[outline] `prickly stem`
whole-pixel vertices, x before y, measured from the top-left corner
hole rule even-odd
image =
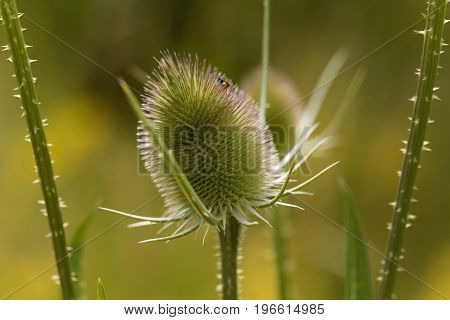
[[[382,270],[381,283],[379,294],[379,299],[392,299],[398,267],[402,254],[402,247],[405,230],[410,226],[411,219],[409,219],[410,209],[416,176],[419,168],[420,157],[423,150],[425,134],[428,125],[431,104],[436,98],[434,91],[436,91],[435,82],[439,67],[439,61],[443,40],[443,30],[445,22],[446,0],[429,0],[428,5],[425,29],[420,34],[424,36],[424,41],[422,51],[421,65],[417,74],[419,78],[416,95],[411,100],[414,104],[413,114],[411,120],[408,139],[404,154],[404,157],[396,199],[394,203],[394,212],[386,255],[387,259]]]
[[[42,119],[38,108],[39,104],[37,97],[30,65],[34,60],[29,59],[21,25],[19,19],[21,15],[18,12],[15,0],[0,0],[0,8],[9,44],[7,48],[11,52],[11,57],[10,61],[13,62],[21,100],[23,105],[24,111],[35,159],[40,182],[44,198],[46,209],[58,271],[62,292],[63,299],[74,299],[74,293],[64,228],[52,165]]]
[[[237,300],[239,291],[238,288],[238,256],[239,252],[241,227],[235,218],[230,215],[227,219],[227,224],[225,229],[220,229],[219,231],[221,268],[221,278],[222,282],[221,287],[222,299],[227,300]]]
[[[293,284],[292,280],[292,276],[290,268],[291,259],[288,247],[289,242],[287,230],[288,225],[286,220],[289,219],[288,212],[283,208],[277,208],[274,213],[273,218],[273,241],[275,260],[278,290],[278,298],[282,300],[287,300],[292,299]]]

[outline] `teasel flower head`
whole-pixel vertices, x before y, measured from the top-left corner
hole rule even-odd
[[[235,215],[238,220],[254,211],[256,207],[266,203],[268,199],[275,197],[282,183],[282,172],[278,167],[278,158],[270,133],[265,125],[258,121],[258,109],[251,97],[231,83],[229,79],[207,64],[189,56],[171,56],[166,54],[159,62],[158,69],[147,83],[145,89],[144,102],[142,107],[157,133],[162,137],[167,147],[174,152],[175,157],[193,188],[213,216],[223,220],[227,214]],[[182,212],[193,216],[185,199],[174,178],[164,165],[147,132],[141,126],[139,133],[141,155],[144,159],[144,163],[164,198],[169,215],[176,215]]]
[[[301,185],[288,189],[289,178],[305,158],[294,165],[293,160],[312,129],[305,133],[297,145],[284,159],[280,160],[267,125],[259,121],[258,107],[251,97],[234,85],[227,77],[196,57],[164,53],[152,75],[146,83],[141,108],[145,124],[141,121],[138,127],[138,148],[144,164],[164,199],[166,210],[164,216],[157,218],[145,217],[107,209],[143,221],[130,225],[131,227],[159,223],[168,223],[163,229],[175,224],[175,230],[170,236],[142,241],[143,242],[174,239],[195,231],[204,225],[225,231],[227,218],[232,216],[240,223],[247,226],[263,221],[269,224],[262,209],[275,205],[297,206],[280,201],[282,197],[289,194],[299,194]],[[196,198],[191,198],[186,189],[180,187],[180,179],[186,179]],[[167,164],[167,156],[173,157],[181,174],[173,171]],[[206,214],[198,214],[198,205],[206,209]],[[171,150],[164,155],[160,150]],[[283,167],[290,163],[288,171]]]

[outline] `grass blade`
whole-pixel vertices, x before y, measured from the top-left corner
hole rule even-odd
[[[218,226],[218,221],[215,217],[211,215],[209,211],[198,196],[185,176],[182,170],[178,164],[171,150],[168,149],[158,135],[155,134],[148,120],[144,114],[138,101],[128,85],[121,79],[119,82],[130,104],[135,112],[137,117],[142,123],[146,130],[151,136],[162,155],[164,161],[173,176],[176,180],[180,188],[191,206],[196,213],[208,223],[214,226]]]
[[[353,300],[369,299],[373,299],[372,282],[369,262],[368,257],[367,248],[363,242],[363,234],[359,219],[354,196],[351,190],[344,180],[340,180],[340,187],[341,195],[344,207],[344,215],[345,227],[348,232],[347,234],[346,267],[345,298]]]
[[[91,224],[94,214],[90,212],[85,218],[82,222],[78,227],[73,237],[70,245],[72,249],[71,252],[71,259],[70,261],[72,269],[73,274],[76,276],[77,280],[74,284],[74,288],[75,294],[76,299],[86,299],[85,294],[83,291],[84,287],[82,262],[84,254],[84,249],[83,245],[85,241],[88,229]]]
[[[416,96],[412,99],[414,103],[413,114],[402,168],[395,203],[392,223],[386,255],[379,295],[380,299],[392,299],[400,258],[405,230],[410,224],[409,216],[413,190],[422,152],[424,148],[424,139],[429,120],[430,108],[433,100],[438,99],[435,93],[435,82],[438,71],[443,39],[443,31],[445,22],[446,0],[429,0],[428,4],[425,29],[418,33],[424,35],[421,64],[418,74],[419,77]]]
[[[34,83],[35,80],[32,74],[30,64],[34,61],[29,59],[23,33],[15,0],[0,0],[0,9],[7,37],[9,43],[6,48],[11,52],[11,57],[7,60],[13,61],[18,88],[24,111],[24,115],[26,119],[28,128],[29,136],[32,146],[38,174],[44,199],[52,241],[62,292],[63,299],[74,299],[75,297],[71,271],[60,205],[60,200],[58,196],[52,164],[45,133],[44,126],[39,110],[39,104]]]
[[[97,286],[97,300],[106,300],[106,292],[102,281],[99,277],[98,279]]]

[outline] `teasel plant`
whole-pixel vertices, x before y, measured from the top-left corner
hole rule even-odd
[[[74,283],[77,279],[71,268],[69,257],[69,249],[67,245],[63,219],[60,209],[66,205],[58,195],[52,161],[49,149],[50,145],[47,140],[44,128],[47,124],[46,120],[41,117],[35,85],[36,79],[31,72],[31,64],[36,61],[29,58],[28,50],[31,46],[25,43],[23,31],[27,30],[21,26],[20,18],[23,14],[18,12],[15,0],[0,0],[1,22],[5,29],[8,42],[1,50],[11,53],[7,60],[13,64],[15,72],[13,76],[17,81],[18,85],[13,96],[21,100],[22,117],[26,120],[28,131],[25,140],[31,143],[35,162],[35,167],[38,177],[33,183],[40,184],[44,199],[38,202],[46,207],[41,209],[42,214],[47,217],[57,266],[58,274],[54,279],[61,285],[62,299],[75,299]]]
[[[269,60],[269,35],[270,1],[263,0],[264,14],[263,24],[262,49],[263,54],[261,67],[256,68],[247,74],[241,82],[241,88],[254,97],[260,96],[260,119],[267,123],[271,132],[280,160],[293,150],[293,141],[300,138],[300,135],[313,126],[335,79],[338,77],[347,58],[347,52],[341,48],[331,58],[321,74],[313,91],[308,96],[307,103],[303,109],[305,97],[301,97],[294,83],[280,70],[270,65]],[[290,299],[294,296],[293,261],[289,247],[290,231],[292,224],[288,216],[289,207],[278,206],[272,213],[273,217],[271,224],[275,270],[278,287],[278,298],[283,299]],[[301,148],[303,153],[317,156],[339,143],[337,132],[351,106],[358,91],[365,77],[365,69],[359,68],[351,80],[341,102],[335,106],[335,114],[330,122],[318,133],[305,141],[304,146],[297,145],[295,153],[299,153]],[[129,71],[130,75],[140,83],[146,83],[148,74],[141,68],[137,66],[132,66]],[[314,195],[305,191],[302,195]],[[264,108],[264,117],[261,115]],[[142,225],[138,222],[136,226]],[[301,116],[304,110],[305,115]]]
[[[309,128],[302,134],[293,150],[280,161],[270,132],[266,124],[259,121],[259,108],[251,97],[231,82],[226,76],[196,57],[164,52],[155,70],[146,83],[142,105],[128,85],[121,79],[120,83],[130,104],[138,117],[138,147],[145,166],[165,201],[166,213],[160,217],[141,216],[108,208],[101,209],[138,220],[132,227],[164,223],[162,230],[174,229],[169,235],[142,240],[141,243],[173,240],[204,229],[203,240],[210,229],[217,230],[220,247],[220,291],[223,299],[238,299],[238,285],[240,272],[238,265],[242,230],[262,222],[270,226],[267,210],[275,206],[302,208],[285,200],[290,195],[304,195],[303,188],[338,163],[333,163],[305,181],[297,182],[291,180],[292,175],[304,164],[308,157],[297,158],[298,152],[316,127]]]
[[[346,59],[346,53],[340,49],[332,58],[319,79],[317,86],[308,102],[307,117],[299,117],[299,103],[301,99],[295,92],[294,86],[280,73],[275,73],[275,91],[279,90],[279,95],[283,100],[287,94],[290,98],[286,104],[295,116],[289,118],[299,122],[295,125],[297,141],[292,148],[286,149],[286,143],[274,144],[272,138],[272,147],[275,146],[279,168],[285,168],[289,176],[286,184],[286,188],[292,174],[300,169],[313,154],[321,147],[329,146],[333,143],[332,135],[340,123],[359,87],[364,77],[364,73],[360,70],[356,73],[332,122],[324,131],[308,141],[316,127],[314,123],[321,108],[335,76],[341,69]],[[220,263],[222,283],[221,287],[222,297],[227,298],[236,298],[238,290],[233,289],[233,294],[228,294],[231,288],[237,288],[237,262],[236,258],[239,254],[239,236],[243,229],[240,225],[249,226],[257,222],[249,221],[246,213],[257,217],[272,227],[279,297],[283,299],[292,298],[292,281],[289,268],[291,264],[291,258],[287,243],[287,230],[290,224],[283,215],[282,209],[294,206],[287,203],[272,202],[264,211],[277,207],[276,211],[271,211],[273,218],[270,224],[260,211],[263,208],[259,204],[241,205],[243,214],[240,214],[229,222],[226,222],[225,214],[220,214],[222,222],[222,234],[219,230],[219,236],[221,251],[221,259]],[[176,84],[181,79],[168,81],[165,77],[171,74],[166,70],[169,70],[175,74],[175,70],[186,69],[183,65],[194,64],[194,69],[185,73],[191,75],[183,77],[182,81],[186,82],[201,73],[197,71],[198,66],[206,67],[204,62],[199,64],[198,60],[190,61],[185,57],[172,57],[166,52],[164,57],[159,63],[159,69],[169,60],[172,69],[165,67],[163,71],[156,74],[156,78],[161,80],[156,86],[153,81],[150,89],[148,84],[144,99],[149,106],[160,100],[154,99],[148,102],[148,96],[157,93],[161,99],[170,96],[172,97],[166,101],[173,100],[172,93],[163,95],[159,94],[161,83],[165,83],[167,91],[170,85]],[[273,72],[269,70],[269,37],[270,1],[264,0],[263,40],[263,61],[261,71],[261,77],[260,106],[253,106],[258,108],[259,120],[267,130],[269,124],[265,122],[268,95],[270,91],[268,85]],[[151,143],[147,136],[149,131],[141,128],[139,141],[142,156],[148,170],[154,173],[152,164],[158,160],[150,155]],[[216,84],[220,84],[219,88],[227,90],[232,87],[235,92],[241,92],[223,75],[208,66],[208,73],[214,71]],[[157,219],[157,221],[144,220],[130,225],[130,227],[143,226],[161,222],[166,224],[162,230],[177,222]],[[134,98],[131,89],[122,81],[122,87],[126,89],[127,95],[139,117],[139,102]],[[185,232],[176,232],[168,237],[148,239],[148,241],[159,241],[170,240],[174,237],[183,236]],[[290,162],[299,155],[304,145],[308,146],[305,151],[305,156],[295,165],[289,166]],[[133,76],[144,83],[145,72],[138,68],[134,68]],[[302,187],[304,187],[320,175],[337,163],[335,163],[308,180]],[[145,218],[112,209],[101,208],[135,218]],[[174,201],[166,200],[167,207],[178,207]],[[292,192],[303,195],[312,195],[308,192],[298,191],[300,187]],[[195,190],[204,188],[202,182],[192,188]],[[207,121],[201,124],[206,128],[212,126]],[[225,237],[227,226],[231,234],[229,238]],[[230,287],[226,279],[234,279]],[[251,87],[253,82],[250,78],[247,85]],[[212,224],[208,223],[205,230],[209,230]],[[161,178],[152,174],[155,181]],[[167,216],[174,215],[168,210]],[[195,231],[188,228],[187,233]],[[181,87],[190,87],[184,83]],[[226,270],[235,270],[231,274]],[[274,110],[269,108],[269,115]],[[201,200],[206,195],[200,195]],[[150,120],[159,120],[158,117]],[[193,104],[199,104],[191,100]],[[177,126],[181,128],[181,122]],[[233,205],[230,209],[233,213]],[[147,161],[148,157],[152,161]],[[300,132],[300,123],[302,128]]]
[[[400,180],[395,201],[391,204],[394,208],[392,221],[387,225],[390,231],[385,258],[382,262],[381,274],[377,279],[381,281],[379,293],[379,299],[391,299],[395,297],[394,291],[397,273],[403,270],[400,264],[404,256],[403,241],[406,229],[410,227],[416,217],[411,211],[411,203],[418,201],[413,198],[413,194],[416,189],[415,182],[423,151],[430,151],[429,142],[425,140],[426,130],[434,121],[430,119],[431,105],[433,101],[440,100],[437,94],[439,88],[435,84],[440,67],[439,60],[443,52],[443,47],[447,45],[443,40],[444,25],[449,21],[445,17],[448,0],[429,0],[425,16],[425,29],[415,32],[424,37],[420,67],[415,71],[418,77],[417,92],[410,100],[414,104],[412,116],[408,119],[412,122],[408,130],[408,139],[404,141],[405,146],[401,150],[404,155],[402,168],[399,174]]]

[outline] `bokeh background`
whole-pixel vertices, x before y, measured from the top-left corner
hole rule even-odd
[[[129,212],[158,194],[149,177],[138,174],[134,117],[113,76],[122,76],[138,89],[142,87],[134,77],[137,68],[150,72],[155,66],[155,59],[165,49],[194,53],[215,65],[237,83],[241,83],[259,64],[262,17],[262,1],[152,0],[113,1],[109,0],[68,0],[63,1],[18,1],[18,5],[30,20],[23,19],[32,58],[40,60],[33,67],[43,115],[49,119],[48,139],[56,147],[52,148],[60,193],[68,205],[63,217],[71,224],[66,231],[70,239],[77,225],[91,212],[96,212],[86,240],[96,238],[86,247],[84,261],[87,298],[95,298],[97,276],[101,276],[110,299],[216,299],[216,237],[210,233],[204,247],[193,236],[166,244],[162,243],[138,245],[138,241],[155,235],[155,227],[129,230],[124,222],[106,231],[120,217],[96,211],[98,204]],[[406,138],[412,104],[406,100],[415,93],[416,78],[413,74],[420,58],[421,38],[409,30],[362,62],[367,75],[339,131],[340,145],[309,163],[313,171],[339,159],[340,166],[308,187],[316,196],[304,199],[314,210],[288,212],[291,233],[290,248],[294,259],[295,297],[302,299],[342,299],[345,264],[345,232],[319,215],[317,211],[342,226],[342,209],[337,182],[338,177],[344,176],[356,194],[368,240],[377,250],[384,251],[387,239],[386,225],[392,216],[388,202],[393,201],[398,181],[396,172],[401,166],[400,141]],[[312,91],[321,72],[333,54],[342,47],[349,53],[348,66],[358,60],[417,21],[425,9],[425,1],[279,0],[272,4],[271,64],[289,80],[300,96],[306,96]],[[25,121],[19,118],[19,103],[12,95],[12,89],[16,87],[6,53],[2,53],[0,67],[0,204],[0,297],[4,297],[54,263],[46,218],[39,213],[40,188],[32,183],[35,178],[31,148],[25,141]],[[450,196],[450,149],[448,143],[450,131],[450,57],[446,54],[441,58],[443,68],[438,80],[442,102],[433,105],[432,116],[436,121],[427,134],[434,152],[424,154],[413,211],[419,218],[406,233],[404,265],[411,273],[450,297]],[[244,262],[243,299],[276,299],[269,227],[260,225],[247,231],[243,248]],[[55,299],[59,297],[59,288],[50,278],[56,272],[54,268],[27,284],[9,298],[20,299]],[[352,68],[334,82],[319,118],[324,126],[337,111],[344,92],[357,68]],[[406,273],[401,273],[398,280],[397,297],[407,299],[438,299],[443,298]],[[164,211],[160,197],[139,213],[157,215]],[[380,257],[372,251],[370,255],[375,280],[380,266]],[[307,99],[295,106],[298,114]],[[0,30],[0,40],[6,42],[4,32]]]

